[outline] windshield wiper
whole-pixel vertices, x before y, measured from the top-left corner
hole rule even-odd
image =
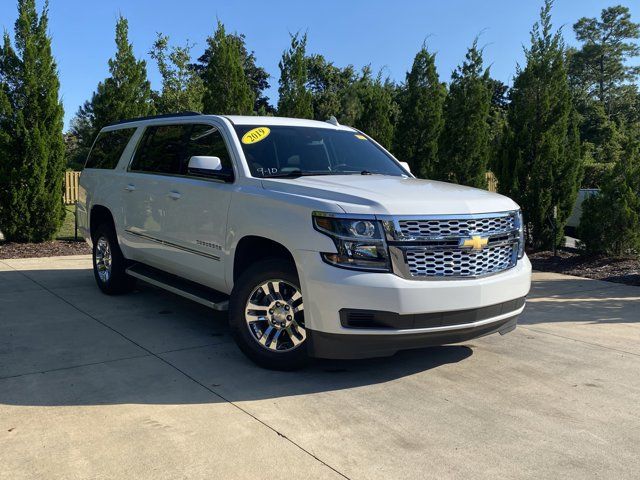
[[[315,176],[328,175],[332,175],[335,173],[325,171],[319,172],[307,171],[296,170],[288,172],[281,172],[268,175],[259,178],[267,179],[270,178],[297,178],[303,176]]]

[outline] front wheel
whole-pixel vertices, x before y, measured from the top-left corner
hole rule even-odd
[[[303,298],[295,266],[286,260],[270,259],[258,263],[250,268],[240,276],[233,290],[230,303],[230,322],[233,335],[243,353],[257,364],[266,368],[281,370],[292,370],[304,365],[308,362]]]

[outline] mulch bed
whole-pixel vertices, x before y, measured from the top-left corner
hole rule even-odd
[[[552,252],[546,251],[533,253],[528,255],[535,270],[559,273],[631,285],[640,286],[640,260],[636,257],[623,257],[619,258],[603,256],[589,256],[574,250],[562,249],[557,252],[558,257],[553,257]]]
[[[91,250],[87,243],[83,241],[63,240],[55,240],[41,243],[30,243],[0,242],[0,259],[30,258],[54,256],[62,256],[86,254],[90,254]]]

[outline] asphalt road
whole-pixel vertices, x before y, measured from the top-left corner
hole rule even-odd
[[[428,478],[638,478],[640,459],[640,288],[552,274],[536,274],[532,293],[518,329],[505,336],[491,336],[460,345],[404,352],[388,359],[342,362],[318,361],[306,370],[290,373],[264,371],[247,361],[230,339],[223,314],[215,314],[193,303],[144,285],[135,293],[120,297],[104,297],[94,285],[88,256],[0,261],[0,478],[86,479],[277,478],[423,479]]]

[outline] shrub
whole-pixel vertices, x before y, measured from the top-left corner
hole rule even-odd
[[[637,254],[640,250],[640,152],[637,144],[627,148],[622,157],[605,177],[600,194],[585,200],[578,235],[589,253],[602,253],[614,255]]]

